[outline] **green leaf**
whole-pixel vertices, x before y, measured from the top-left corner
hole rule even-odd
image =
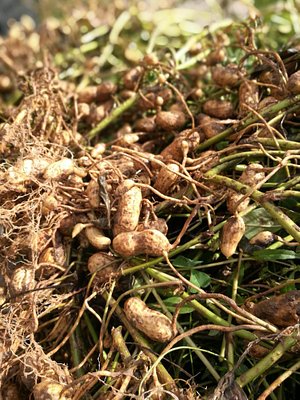
[[[181,302],[183,298],[179,297],[170,297],[166,299],[164,299],[164,303],[170,312],[174,312],[177,304]],[[194,311],[194,308],[190,306],[186,305],[184,305],[180,310],[179,314],[186,314],[190,313]]]
[[[258,250],[253,252],[253,257],[258,260],[267,261],[286,260],[299,258],[300,254],[298,254],[295,252],[291,250],[279,249],[265,249],[263,250]]]
[[[279,201],[279,205],[281,208],[285,208],[284,212],[294,220],[294,222],[298,223],[300,219],[300,217],[299,212],[291,211],[294,210],[300,210],[300,205],[298,199],[297,199],[294,197],[290,197]]]
[[[284,182],[287,178],[287,174],[285,169],[283,168],[282,168],[273,175],[268,181],[269,182],[279,183]]]
[[[211,281],[211,279],[209,275],[203,272],[195,270],[191,271],[190,281],[196,286],[200,288],[204,288],[210,285]],[[190,291],[192,293],[197,293],[196,289],[191,288]]]
[[[272,232],[276,232],[281,229],[280,225],[275,223],[275,222],[272,218],[264,208],[258,208],[243,217],[246,227],[245,236],[249,239],[258,233],[267,230]]]
[[[201,264],[203,262],[198,260],[197,261],[190,259],[181,255],[172,260],[172,264],[177,267],[193,268],[194,267]]]

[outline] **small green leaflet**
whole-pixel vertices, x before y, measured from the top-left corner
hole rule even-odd
[[[172,258],[172,263],[175,267],[186,268],[192,268],[202,263],[202,261],[197,260],[197,261],[190,259],[181,255],[177,257],[173,259]]]
[[[275,222],[265,209],[261,208],[257,208],[248,214],[243,217],[246,227],[245,236],[249,239],[258,233],[262,231],[269,230],[267,231],[275,232],[281,229],[281,226]]]
[[[164,303],[170,312],[174,312],[177,305],[179,303],[182,301],[182,298],[178,297],[171,297],[164,300]],[[186,314],[190,313],[194,311],[194,308],[185,304],[180,310],[180,314]]]
[[[258,260],[265,261],[288,260],[291,259],[295,259],[300,257],[300,254],[295,252],[291,250],[281,249],[265,249],[263,250],[258,250],[253,252],[253,257]]]
[[[190,281],[196,286],[200,288],[205,288],[210,285],[211,281],[211,279],[209,275],[203,272],[195,270],[191,271]],[[196,289],[191,288],[189,291],[191,293],[197,293]]]

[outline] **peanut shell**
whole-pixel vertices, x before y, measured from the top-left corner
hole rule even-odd
[[[229,190],[227,196],[227,198],[226,203],[228,212],[232,214],[239,213],[245,210],[248,206],[250,201],[250,197],[245,198],[241,203],[240,200],[245,196],[242,194],[238,193],[233,190]]]
[[[239,243],[245,232],[245,225],[242,217],[238,216],[233,216],[228,219],[223,227],[221,236],[220,249],[224,256],[228,258],[234,254]]]
[[[96,87],[96,100],[100,102],[106,101],[116,92],[117,88],[117,87],[114,83],[107,81],[109,82],[103,82]]]
[[[96,227],[92,226],[91,227],[87,227],[84,232],[86,237],[91,245],[100,250],[103,250],[108,249],[111,243],[111,239],[105,236],[101,230]]]
[[[139,66],[136,67],[131,69],[127,72],[125,74],[123,78],[125,88],[129,90],[134,90],[136,87],[139,81],[142,76],[143,72],[143,68]]]
[[[88,104],[94,101],[97,95],[97,86],[87,86],[78,92],[78,102],[81,103],[86,103]]]
[[[249,242],[252,245],[256,245],[258,246],[265,247],[272,243],[276,240],[276,236],[272,232],[268,231],[263,231],[258,233],[251,238]]]
[[[117,212],[115,217],[114,232],[114,236],[115,236],[123,232],[129,232],[135,230],[138,224],[139,220],[141,207],[142,197],[142,193],[140,188],[134,185],[134,181],[128,179],[122,183],[118,189],[120,196]]]
[[[287,87],[288,91],[292,94],[295,95],[300,94],[300,71],[297,71],[288,78]]]
[[[96,273],[96,282],[101,285],[105,283],[110,281],[110,280],[119,276],[119,262],[115,258],[115,257],[102,252],[98,252],[89,257],[88,262],[88,269],[90,273]]]
[[[73,159],[64,158],[60,160],[49,165],[46,169],[43,175],[45,179],[59,180],[67,177],[73,173],[75,168]]]
[[[71,400],[71,396],[65,391],[63,393],[63,388],[64,390],[65,386],[55,381],[53,381],[49,379],[43,379],[42,381],[34,386],[33,391],[34,400]]]
[[[160,154],[166,162],[173,160],[180,162],[183,160],[184,153],[184,149],[188,146],[188,151],[192,151],[199,145],[200,141],[200,134],[197,132],[193,132],[190,134],[184,134],[185,130],[180,135],[173,140]],[[190,130],[187,129],[187,133],[190,133]]]
[[[244,115],[250,112],[249,108],[247,106],[252,107],[255,111],[258,107],[259,101],[259,90],[258,86],[255,82],[251,81],[246,81],[242,83],[241,84],[239,90],[239,111],[241,115]]]
[[[166,167],[161,168],[158,175],[154,185],[154,188],[164,194],[167,194],[170,190],[177,182],[179,180],[179,176],[175,173],[180,171],[180,169],[178,165],[173,163],[169,163]]]
[[[254,163],[249,165],[248,165],[246,169],[244,170],[239,179],[239,181],[243,183],[252,187],[256,185],[265,178],[265,174],[264,171],[258,171],[263,169],[263,168],[260,164]]]
[[[34,287],[35,283],[34,276],[34,272],[32,268],[31,269],[26,267],[25,265],[14,270],[9,285],[9,289],[12,294],[12,295],[16,295],[21,294],[30,290]]]
[[[88,198],[90,206],[93,208],[98,208],[100,205],[100,190],[99,183],[95,180],[91,180],[88,184],[86,188],[86,194]]]
[[[199,117],[199,125],[204,134],[206,139],[208,139],[215,136],[220,133],[225,129],[223,124],[218,122],[218,120],[207,115],[203,114],[202,113]]]
[[[162,256],[164,251],[168,252],[171,248],[171,245],[165,235],[159,231],[155,229],[147,229],[140,232],[129,232],[121,233],[113,239],[113,247],[115,251],[123,257],[131,257],[143,254],[154,256]]]
[[[229,86],[227,87],[232,87],[236,85],[240,78],[239,74],[239,70],[237,66],[235,65],[231,65],[224,67],[220,65],[216,66],[212,69],[212,78],[216,84],[222,87]]]
[[[136,297],[131,297],[125,302],[124,309],[125,314],[128,320],[139,330],[154,341],[158,341],[163,343],[171,340],[173,336],[172,325],[171,321],[165,315],[160,312],[151,309],[140,299]]]
[[[256,316],[261,319],[266,320],[275,325],[281,327],[286,327],[294,325],[299,323],[300,311],[300,290],[294,290],[278,296],[274,296],[269,299],[260,302],[256,304],[251,312]]]
[[[182,128],[185,125],[186,121],[186,117],[184,112],[180,111],[161,111],[157,113],[156,117],[155,122],[157,126],[158,127],[167,131],[178,130]]]
[[[232,104],[230,101],[213,99],[212,100],[208,100],[204,103],[203,108],[204,113],[209,115],[209,116],[221,119],[225,119],[230,118],[234,115],[234,109]]]

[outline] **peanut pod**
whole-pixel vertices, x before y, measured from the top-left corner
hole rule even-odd
[[[154,256],[161,256],[165,251],[167,252],[171,250],[171,245],[165,235],[159,231],[155,229],[147,229],[140,232],[129,232],[121,233],[113,239],[113,247],[115,251],[123,257],[131,257],[143,254]]]
[[[238,180],[238,181],[250,186],[254,187],[265,178],[265,173],[257,171],[263,168],[260,164],[253,163],[248,166],[247,167]],[[244,195],[236,192],[233,190],[229,190],[227,198],[227,208],[229,212],[233,214],[237,212],[239,213],[245,210],[248,206],[250,201],[249,197],[245,198],[241,203],[240,201]]]
[[[46,169],[43,176],[46,179],[58,180],[67,177],[73,173],[75,168],[73,160],[68,158],[64,158],[60,160],[49,165]]]
[[[221,119],[226,119],[232,117],[234,114],[234,109],[232,104],[230,101],[213,99],[212,100],[208,100],[204,103],[203,108],[204,113],[209,115],[209,116]]]
[[[27,292],[33,289],[36,283],[34,279],[34,270],[25,266],[18,267],[20,268],[15,269],[11,277],[11,279],[9,283],[9,289],[11,293],[13,296]]]
[[[239,111],[242,116],[248,113],[250,110],[248,106],[256,110],[258,108],[259,100],[259,90],[258,86],[255,82],[249,81],[245,81],[240,85],[239,92]]]
[[[33,390],[34,400],[71,400],[71,395],[67,393],[69,391],[65,391],[65,386],[55,381],[48,379],[43,379],[41,382],[35,385]]]
[[[93,208],[98,208],[100,205],[100,188],[98,182],[95,180],[91,180],[88,184],[86,188],[86,194],[88,198],[90,206]]]
[[[269,231],[262,231],[253,236],[249,241],[249,244],[258,246],[263,247],[265,247],[269,245],[275,241],[276,239],[276,235],[273,233]]]
[[[129,232],[135,230],[138,224],[139,220],[141,207],[142,197],[142,193],[139,187],[134,186],[134,181],[127,179],[119,186],[118,191],[120,194],[120,198],[118,207],[117,212],[115,217],[114,232],[114,237],[123,232]]]
[[[155,122],[157,126],[158,127],[167,131],[178,130],[184,126],[186,122],[186,116],[184,112],[180,111],[161,111],[157,113],[156,117]]]
[[[254,315],[261,319],[266,320],[275,325],[281,327],[285,327],[292,326],[299,323],[300,313],[300,290],[294,290],[278,296],[274,296],[269,299],[260,302],[254,305],[253,309],[251,311]]]
[[[221,235],[220,249],[224,256],[228,258],[234,254],[239,243],[245,232],[245,225],[243,219],[239,216],[233,216],[228,219],[223,227]]]
[[[174,335],[173,333],[171,321],[165,315],[160,312],[151,309],[140,299],[136,297],[131,297],[125,302],[124,309],[125,314],[128,320],[139,330],[154,341],[165,342],[171,340]]]
[[[96,273],[97,284],[102,284],[108,282],[113,279],[119,276],[118,268],[119,266],[119,262],[117,262],[113,256],[107,254],[102,252],[98,252],[89,257],[88,262],[88,270],[92,273]]]
[[[296,95],[300,94],[300,71],[297,71],[289,77],[287,84],[287,88],[290,93],[294,95]]]
[[[186,130],[173,140],[160,154],[165,161],[169,162],[172,160],[180,162],[183,161],[184,151],[187,147],[187,152],[193,151],[199,145],[200,141],[200,134],[197,132],[191,132],[190,130]]]
[[[231,87],[235,86],[240,78],[240,72],[237,66],[235,65],[229,65],[225,67],[221,66],[222,65],[218,65],[213,68],[212,69],[212,78],[214,82],[218,85],[222,87],[227,87],[225,86]]]
[[[225,129],[223,124],[219,121],[216,119],[204,114],[201,114],[198,119],[199,119],[199,125],[201,129],[204,134],[206,139],[208,139],[215,136],[220,133]]]
[[[165,235],[167,235],[168,231],[168,226],[166,220],[162,218],[158,218],[154,220],[145,221],[141,223],[137,226],[137,231],[143,231],[146,229],[155,229],[161,232]]]
[[[264,171],[256,171],[258,170],[262,170],[263,168],[260,164],[254,163],[249,165],[248,165],[246,169],[243,172],[239,179],[239,181],[247,185],[252,186],[252,187],[256,185],[265,178],[265,174]]]
[[[101,230],[96,227],[92,226],[91,227],[87,227],[85,230],[85,235],[91,245],[100,250],[104,250],[108,248],[109,247],[111,243],[111,239],[105,236]]]
[[[180,171],[180,169],[178,165],[173,163],[169,163],[166,167],[161,168],[160,172],[158,173],[156,181],[154,185],[154,188],[164,194],[167,194],[172,187],[176,184],[179,178],[178,174],[175,173]]]

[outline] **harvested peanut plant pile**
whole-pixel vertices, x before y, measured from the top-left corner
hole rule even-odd
[[[2,399],[218,399],[290,399],[297,386],[297,371],[300,367],[297,325],[300,313],[299,269],[300,213],[299,143],[300,107],[300,50],[298,45],[278,51],[267,49],[261,40],[263,29],[254,19],[245,24],[232,23],[193,35],[181,29],[168,48],[153,26],[127,11],[114,10],[116,17],[101,21],[91,10],[88,14],[78,12],[67,18],[64,26],[52,20],[44,23],[37,34],[28,18],[12,26],[9,35],[0,44],[1,187],[0,238],[1,251],[0,288],[0,382]],[[128,37],[137,35],[143,38],[135,53]]]

